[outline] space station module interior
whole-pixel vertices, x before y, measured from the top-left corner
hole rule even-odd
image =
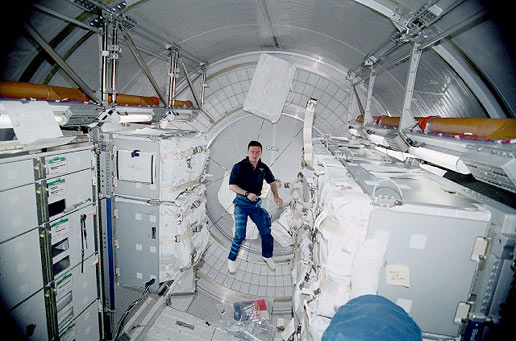
[[[30,24],[24,30],[79,88],[11,81],[0,81],[0,288],[3,313],[13,332],[25,340],[486,340],[499,337],[514,317],[516,246],[516,118],[453,118],[411,114],[411,105],[422,48],[418,40],[395,38],[414,46],[404,67],[408,70],[400,115],[375,116],[375,73],[371,71],[362,83],[345,82],[332,65],[313,69],[302,55],[259,51],[192,68],[184,63],[195,60],[177,46],[167,47],[164,84],[158,84],[132,37],[134,28],[146,32],[124,12],[125,1],[112,8],[98,1],[70,1],[69,7],[105,14],[91,24],[99,35],[99,90],[95,93]],[[275,205],[271,185],[264,182],[260,199],[272,218],[275,269],[267,265],[261,257],[261,238],[256,225],[250,219],[233,275],[228,270],[228,255],[235,230],[234,192],[229,189],[231,167],[245,157],[250,140],[262,142],[262,161],[272,169],[283,205]],[[150,93],[155,92],[159,97],[124,94],[116,90],[119,64],[123,61],[117,35],[124,35],[124,43]],[[74,20],[38,4],[38,11],[81,25]],[[368,71],[376,60],[365,57],[362,68]],[[331,124],[327,117],[341,116]]]

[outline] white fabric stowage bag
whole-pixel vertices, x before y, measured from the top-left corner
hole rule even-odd
[[[193,137],[176,137],[159,140],[161,152],[160,155],[160,200],[175,200],[178,195],[185,190],[194,187],[200,182],[209,154],[207,150],[207,137],[204,135]]]
[[[172,279],[179,272],[191,267],[194,263],[198,261],[207,247],[209,238],[204,192],[204,184],[195,188],[194,191],[184,193],[177,198],[174,203],[160,205],[160,226],[159,241],[160,263],[159,267],[161,280]]]
[[[294,240],[293,238],[294,234],[294,230],[291,228],[295,225],[292,217],[292,213],[290,208],[286,208],[280,216],[280,218],[273,222],[271,226],[271,233],[275,241],[277,241],[282,247],[286,247],[290,246],[294,244]]]

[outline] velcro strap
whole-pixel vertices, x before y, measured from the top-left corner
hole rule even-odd
[[[191,228],[189,226],[186,231],[182,234],[178,235],[175,236],[175,242],[178,243],[183,241],[187,239],[192,237],[193,236],[193,232]]]
[[[184,150],[180,152],[174,153],[162,153],[162,158],[165,159],[180,159],[187,158],[207,150],[206,144],[201,146],[198,146]]]
[[[188,239],[192,237],[193,233],[197,233],[201,231],[203,226],[208,220],[207,216],[205,219],[204,219],[198,224],[192,227],[193,226],[188,226],[186,231],[182,234],[174,236],[174,241],[178,243]]]
[[[200,182],[200,178],[202,178],[199,176],[193,180],[185,183],[181,185],[175,186],[161,187],[160,189],[164,192],[168,192],[172,193],[177,192],[182,192],[187,189],[193,187]]]

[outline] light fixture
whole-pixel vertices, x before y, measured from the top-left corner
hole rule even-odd
[[[0,115],[0,129],[4,129],[13,128],[12,123],[9,116],[7,115]],[[63,126],[68,123],[68,118],[64,115],[55,115],[56,122],[57,122],[59,126]]]
[[[153,115],[148,111],[152,112],[147,108],[125,107],[117,107],[115,108],[109,108],[104,111],[98,118],[99,122],[124,123],[143,123],[152,121]]]
[[[150,114],[119,114],[119,121],[116,123],[139,123],[148,122],[152,121],[152,115]]]
[[[446,153],[432,149],[423,147],[409,147],[409,153],[414,156],[421,159],[439,166],[462,174],[471,174],[465,163],[461,160],[460,156],[455,155],[450,153]]]

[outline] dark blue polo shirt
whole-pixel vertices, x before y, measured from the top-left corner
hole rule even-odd
[[[269,167],[259,160],[256,168],[251,164],[247,157],[245,159],[235,164],[232,169],[229,180],[229,184],[237,185],[244,190],[259,196],[263,185],[263,180],[267,181],[269,184],[275,181],[275,179]]]

